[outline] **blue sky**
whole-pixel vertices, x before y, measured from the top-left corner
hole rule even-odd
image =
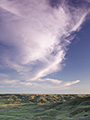
[[[69,92],[72,93],[90,93],[90,87],[89,89],[90,83],[90,55],[89,53],[90,49],[90,32],[89,34],[90,28],[90,21],[88,20],[87,20],[82,27],[82,28],[76,35],[76,36],[72,42],[68,47],[69,48],[66,55],[66,60],[64,62],[66,65],[65,66],[62,70],[62,71],[55,73],[57,74],[52,77],[59,79],[60,77],[61,79],[66,81],[70,81],[78,79],[80,80],[80,83],[77,85],[72,86],[72,92],[69,90],[68,89],[68,94]],[[66,91],[62,92],[65,93],[65,92]],[[53,76],[48,76],[51,77]]]
[[[0,22],[1,20],[0,27],[0,93],[40,93],[63,94],[78,93],[76,94],[90,93],[90,87],[89,89],[90,81],[90,57],[89,53],[90,49],[90,11],[89,7],[90,3],[89,0],[81,0],[83,1],[77,0],[76,2],[73,0],[65,0],[62,2],[59,0],[53,1],[55,0],[39,0],[35,1],[31,0],[30,1],[26,0],[22,2],[18,0],[11,0],[13,1],[5,0],[0,0]]]

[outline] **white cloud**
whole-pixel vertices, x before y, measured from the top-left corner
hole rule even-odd
[[[56,93],[60,94],[61,92],[62,90],[62,92],[67,90],[71,91],[69,90],[72,90],[72,85],[76,84],[80,82],[80,80],[77,80],[69,82],[70,81],[66,82],[65,82],[61,80],[47,78],[45,79],[41,79],[37,80],[37,82],[40,81],[40,83],[36,83],[32,81],[31,80],[32,86],[33,91],[34,93],[34,89],[38,91],[35,91],[35,93],[39,93],[40,95],[40,93],[47,94],[45,93],[52,94],[56,94]],[[69,92],[69,93],[73,93],[71,92],[73,91]],[[52,83],[54,84],[51,84]]]
[[[0,81],[0,84],[12,84],[17,83],[18,80],[14,80],[4,79]]]
[[[0,78],[7,78],[10,77],[6,74],[0,73]]]
[[[0,0],[0,17],[2,18],[1,22],[2,22],[0,29],[0,43],[2,47],[0,49],[4,52],[0,52],[0,58],[2,61],[4,68],[7,67],[12,69],[16,71],[23,79],[36,80],[47,75],[58,71],[62,69],[62,63],[65,58],[67,45],[70,44],[71,40],[66,38],[71,33],[80,29],[81,25],[85,19],[85,18],[88,13],[88,9],[84,6],[75,9],[75,7],[73,10],[73,7],[68,5],[66,1],[64,1],[58,8],[52,8],[48,3],[46,0],[26,0],[22,1],[16,0],[11,1],[9,0]],[[67,83],[67,87],[68,86],[75,83]],[[54,82],[59,83],[58,79],[57,81],[49,80]],[[26,83],[26,85],[30,85],[32,83]],[[72,11],[69,10],[70,6],[72,9]]]
[[[12,5],[14,3],[10,2],[8,1],[10,0],[0,0],[0,8],[13,14],[17,16],[19,16],[19,14],[16,8]]]
[[[36,81],[43,81],[41,82],[46,81],[47,82],[48,81],[55,84],[61,84],[63,82],[60,80],[48,78],[44,79],[40,79]]]
[[[56,84],[60,84],[62,81],[55,79],[48,78],[44,79],[47,81],[51,81],[51,82]]]
[[[81,24],[84,22],[85,18],[86,14],[87,15],[86,11],[82,16],[83,17],[79,18],[79,22],[77,23],[76,24],[72,29],[72,31],[76,31],[76,30],[80,29]]]
[[[13,84],[16,84],[19,80],[14,79],[10,79],[9,75],[1,73],[0,76],[0,84],[6,85],[4,84],[11,84],[9,85]]]
[[[13,80],[5,80],[2,82],[0,82],[1,86],[0,84],[0,88],[3,89],[4,87],[4,90],[6,86],[4,85],[8,85],[7,89],[8,87],[9,91],[10,89],[13,90],[11,89],[15,90],[15,89],[20,91],[21,88],[22,94],[24,91],[24,94],[26,90],[27,92],[25,93],[37,93],[41,94],[39,93],[47,94],[45,93],[49,94],[53,94],[51,93],[55,94],[57,93],[59,94],[65,90],[70,90],[72,89],[72,85],[76,84],[80,82],[80,80],[78,80],[71,82],[73,81],[69,82],[70,81],[66,82],[63,82],[62,80],[47,78],[45,79],[40,79],[36,81],[29,81],[31,82],[27,81]]]
[[[21,85],[28,86],[32,86],[32,83],[28,82],[20,82]]]
[[[75,80],[77,81],[73,81],[65,83],[64,86],[66,87],[76,84],[80,82],[80,80]]]

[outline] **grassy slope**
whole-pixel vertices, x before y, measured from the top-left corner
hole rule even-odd
[[[4,103],[6,99],[5,100],[5,96],[3,96],[2,95],[1,100],[4,99],[3,105],[2,103],[0,106],[0,120],[90,120],[90,95],[76,95],[78,96],[74,95],[76,96],[72,99],[69,99],[70,96],[68,96],[66,102],[64,99],[61,101],[54,103],[53,103],[48,100],[51,103],[40,104],[42,105],[38,104],[37,104],[33,102],[33,104],[32,104],[28,102],[29,103],[10,104],[6,104]],[[50,95],[51,96],[46,96],[48,97],[52,96]],[[63,96],[65,97],[64,94]],[[55,98],[55,95],[54,96]]]

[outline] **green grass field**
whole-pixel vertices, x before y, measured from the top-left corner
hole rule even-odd
[[[90,95],[35,95],[26,95],[28,94],[24,95],[18,95],[15,94],[11,95],[0,95],[0,120],[90,120]]]

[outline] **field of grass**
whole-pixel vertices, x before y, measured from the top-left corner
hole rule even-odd
[[[18,95],[14,94],[12,95],[0,95],[0,120],[90,120],[90,95],[35,95],[37,94],[33,95]],[[14,96],[20,96],[15,99],[16,97]],[[45,101],[44,103],[42,99],[46,100]],[[37,102],[39,98],[40,102]],[[27,98],[26,101],[25,103],[25,98]],[[33,96],[35,97],[30,97]],[[8,100],[9,102],[6,101]]]

